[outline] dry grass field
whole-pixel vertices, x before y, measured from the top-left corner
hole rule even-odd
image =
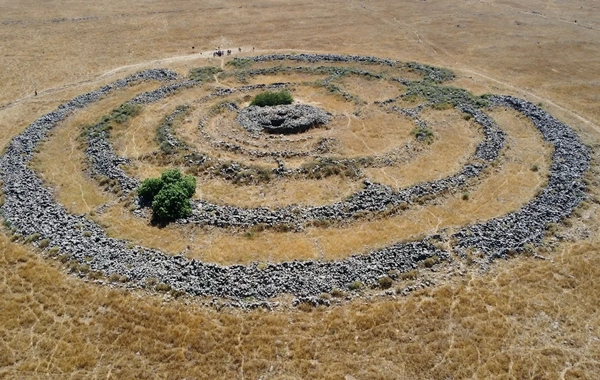
[[[547,1],[537,0],[439,0],[305,1],[159,1],[0,0],[0,150],[32,121],[75,96],[145,68],[167,67],[186,75],[190,68],[206,65],[222,66],[226,60],[212,58],[211,50],[219,46],[248,54],[306,52],[370,55],[446,67],[458,74],[452,85],[476,93],[510,94],[532,101],[575,129],[592,152],[592,165],[587,176],[589,197],[564,224],[553,226],[541,247],[530,253],[499,261],[482,270],[475,257],[419,270],[394,283],[392,295],[365,289],[360,297],[334,298],[332,307],[291,306],[290,297],[280,297],[282,306],[272,311],[209,307],[210,300],[114,287],[70,275],[67,267],[26,244],[12,242],[6,227],[0,227],[0,378],[13,379],[411,379],[597,379],[600,375],[600,165],[600,4],[594,0]],[[222,264],[309,259],[334,260],[447,228],[451,231],[469,223],[502,215],[527,203],[546,182],[551,152],[529,121],[512,112],[498,109],[490,113],[508,137],[498,163],[469,188],[468,201],[456,192],[388,216],[359,219],[335,228],[308,227],[303,233],[267,231],[251,233],[209,227],[169,226],[160,229],[132,215],[125,205],[88,176],[79,135],[82,127],[138,93],[158,87],[158,83],[145,83],[115,93],[66,119],[41,146],[31,165],[70,213],[85,214],[105,227],[109,235],[176,254]],[[396,188],[447,176],[463,165],[480,137],[477,129],[453,110],[423,112],[437,138],[402,165],[365,170],[371,178]],[[211,178],[199,181],[198,194],[211,201],[242,206],[279,206],[289,204],[324,204],[341,199],[360,188],[360,182],[333,176],[321,181],[277,179],[270,183],[234,188],[227,181]],[[337,137],[348,156],[386,152],[391,146],[411,141],[410,129],[394,116],[365,109],[370,118],[358,118],[331,96],[299,85],[295,95],[304,102],[329,107],[346,116],[314,135]],[[118,153],[135,159],[157,148],[153,133],[161,118],[183,102],[192,102],[210,90],[204,87],[185,91],[146,108],[128,124],[113,130],[112,140]],[[385,99],[398,90],[389,84],[375,91],[367,79],[347,77],[339,84],[371,101]],[[176,128],[180,136],[201,147],[194,132],[201,108]],[[308,74],[256,77],[248,83],[301,82],[316,79]],[[140,178],[160,173],[161,168],[141,160],[129,171]],[[394,119],[389,135],[374,133],[364,120],[386,123]],[[209,86],[235,86],[235,77]],[[99,205],[113,205],[97,213]]]

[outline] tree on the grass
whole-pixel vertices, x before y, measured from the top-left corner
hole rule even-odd
[[[192,175],[183,176],[178,169],[171,169],[163,172],[159,178],[149,178],[144,181],[138,190],[138,194],[144,202],[151,203],[153,212],[153,220],[163,222],[185,217],[189,216],[192,212],[189,199],[195,194],[196,180]]]

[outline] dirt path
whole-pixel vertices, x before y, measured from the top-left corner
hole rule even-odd
[[[49,95],[55,93],[68,89],[75,88],[82,85],[96,83],[101,81],[120,72],[132,69],[141,69],[147,66],[164,65],[164,64],[181,62],[212,58],[213,50],[209,50],[198,53],[144,61],[139,63],[120,66],[110,70],[93,79],[84,80],[47,89],[37,91],[37,96]],[[30,95],[16,100],[0,106],[0,111],[6,109],[13,107],[35,97],[36,96]],[[220,65],[222,69],[224,66],[224,59],[222,56]],[[250,51],[252,47],[243,47],[243,51]],[[254,53],[260,54],[263,51],[256,49]]]
[[[212,58],[213,50],[203,51],[203,52],[153,60],[144,61],[140,63],[120,66],[110,70],[93,79],[86,80],[38,91],[38,96],[47,95],[83,85],[99,82],[107,78],[120,72],[132,69],[165,64]],[[495,78],[472,69],[468,69],[455,57],[446,50],[441,48],[430,41],[423,39],[416,30],[414,32],[420,42],[426,43],[438,55],[441,53],[454,60],[454,63],[462,66],[459,70],[469,73],[518,91],[529,96],[559,109],[569,114],[600,133],[600,127],[590,120],[567,108],[562,106],[547,98]],[[16,100],[7,104],[0,106],[0,111],[17,105],[33,98],[35,96],[28,96]],[[256,49],[253,53],[258,54],[265,53],[265,50]],[[251,51],[251,47],[243,47],[243,51]],[[271,51],[288,51],[288,49],[268,50]],[[395,18],[393,23],[398,23],[406,26]],[[224,59],[221,57],[221,68],[224,64]]]
[[[548,104],[561,110],[571,115],[587,125],[591,127],[598,132],[600,132],[600,127],[591,121],[572,111],[558,104],[547,98],[543,97],[519,87],[514,86],[507,82],[501,81],[476,71],[469,69],[462,69],[462,71],[468,72],[475,75],[488,80],[502,85],[532,97],[538,100]]]

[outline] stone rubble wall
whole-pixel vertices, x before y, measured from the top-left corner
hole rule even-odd
[[[291,55],[287,54],[272,54],[268,55],[264,55],[249,57],[244,57],[254,62],[262,62],[288,60],[311,63],[322,62],[345,62],[368,63],[384,65],[392,67],[399,63],[397,61],[370,56],[344,55],[332,54],[295,54]]]
[[[13,139],[0,159],[0,172],[5,200],[0,210],[6,223],[17,233],[24,235],[40,234],[42,239],[48,239],[50,247],[57,247],[63,255],[107,276],[115,274],[126,278],[131,286],[144,287],[149,281],[157,281],[193,295],[204,295],[243,299],[249,297],[264,299],[286,292],[301,297],[313,297],[336,288],[346,288],[353,280],[371,284],[391,270],[403,272],[416,268],[419,262],[431,257],[447,259],[449,255],[435,247],[427,240],[396,244],[382,249],[332,262],[312,261],[293,261],[260,266],[256,264],[223,266],[188,259],[137,246],[130,248],[126,241],[108,237],[99,225],[80,215],[72,215],[59,205],[37,175],[27,167],[36,147],[40,144],[48,132],[72,113],[99,99],[114,89],[124,87],[137,80],[171,78],[171,73],[165,70],[144,72],[79,96],[38,119]],[[496,105],[514,108],[529,117],[545,138],[555,146],[548,184],[542,193],[518,211],[486,222],[466,227],[455,235],[460,247],[475,246],[494,257],[503,255],[510,249],[522,249],[524,244],[539,242],[548,223],[556,222],[567,216],[585,196],[582,176],[589,165],[590,155],[573,130],[530,102],[506,96],[497,96],[492,99]],[[415,192],[427,191],[434,187],[454,186],[464,178],[475,175],[482,169],[476,166],[465,167],[456,178],[442,183],[434,182],[416,187]],[[377,186],[367,186],[368,199],[373,201],[390,195]],[[488,157],[487,151],[482,149],[481,157]]]
[[[584,173],[589,166],[590,154],[572,129],[535,105],[524,100],[508,96],[494,96],[490,99],[494,105],[515,109],[529,118],[543,135],[544,139],[554,145],[554,150],[548,183],[541,193],[518,211],[485,222],[466,227],[453,236],[459,241],[458,246],[462,248],[473,247],[485,252],[492,257],[503,257],[510,251],[520,251],[528,244],[537,244],[542,240],[545,230],[549,224],[558,222],[570,214],[575,207],[585,198],[585,185],[582,179]]]
[[[189,105],[184,105],[179,107],[174,111],[165,117],[162,123],[158,126],[157,131],[157,135],[155,139],[160,146],[161,146],[161,150],[167,150],[162,147],[166,146],[168,150],[174,151],[178,149],[187,149],[187,144],[178,138],[177,138],[173,130],[173,124],[176,119],[180,116],[186,113],[190,109]]]
[[[267,208],[246,208],[216,205],[202,200],[194,201],[193,215],[182,222],[215,225],[221,227],[227,227],[231,226],[244,227],[260,224],[268,226],[273,226],[285,224],[295,226],[298,230],[306,223],[314,221],[343,221],[354,217],[360,213],[369,212],[376,213],[406,203],[411,203],[424,196],[440,194],[466,185],[469,180],[479,175],[485,167],[487,162],[493,161],[497,156],[504,143],[504,134],[491,119],[481,111],[469,106],[463,106],[462,111],[471,114],[484,130],[484,140],[478,144],[473,161],[465,165],[458,173],[439,180],[423,183],[397,191],[392,190],[389,186],[372,183],[366,180],[364,189],[353,194],[343,201],[323,206],[309,207],[290,206],[272,210]]]
[[[478,144],[475,154],[463,168],[456,174],[437,180],[423,183],[397,191],[385,185],[365,181],[365,188],[349,196],[346,200],[323,206],[309,207],[290,206],[274,209],[262,207],[247,208],[225,205],[219,205],[203,200],[192,200],[192,216],[177,221],[182,224],[193,223],[203,225],[212,225],[220,227],[248,227],[259,224],[269,227],[284,225],[292,226],[297,230],[302,229],[307,223],[319,221],[338,222],[347,220],[365,212],[372,213],[381,212],[405,203],[409,204],[425,196],[433,196],[465,186],[469,179],[479,176],[487,164],[496,158],[504,144],[504,134],[490,117],[480,110],[468,105],[458,107],[464,112],[471,114],[484,131],[484,140]],[[96,135],[86,151],[94,169],[94,174],[117,180],[125,193],[129,192],[138,187],[140,182],[127,176],[119,166],[124,159],[116,156],[108,140],[105,132]],[[221,90],[204,98],[209,99],[215,96],[221,96]],[[256,85],[242,87],[243,90],[256,89]],[[234,94],[236,89],[226,89],[225,94]]]

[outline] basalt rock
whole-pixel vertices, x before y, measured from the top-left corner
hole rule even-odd
[[[486,222],[465,227],[455,235],[460,248],[474,247],[488,254],[491,258],[504,256],[510,251],[521,251],[529,244],[538,244],[541,240],[548,224],[557,222],[569,215],[572,211],[585,197],[585,186],[582,176],[589,166],[590,154],[572,129],[533,104],[524,100],[508,96],[493,96],[490,100],[497,106],[512,108],[527,116],[541,133],[545,140],[553,144],[554,150],[548,183],[538,196],[519,210]]]
[[[325,112],[316,107],[305,104],[293,104],[289,105],[267,106],[264,107],[252,106],[245,108],[238,113],[237,122],[249,132],[255,134],[263,132],[274,134],[292,134],[304,132],[314,127],[324,125],[329,122],[331,118],[331,114]]]

